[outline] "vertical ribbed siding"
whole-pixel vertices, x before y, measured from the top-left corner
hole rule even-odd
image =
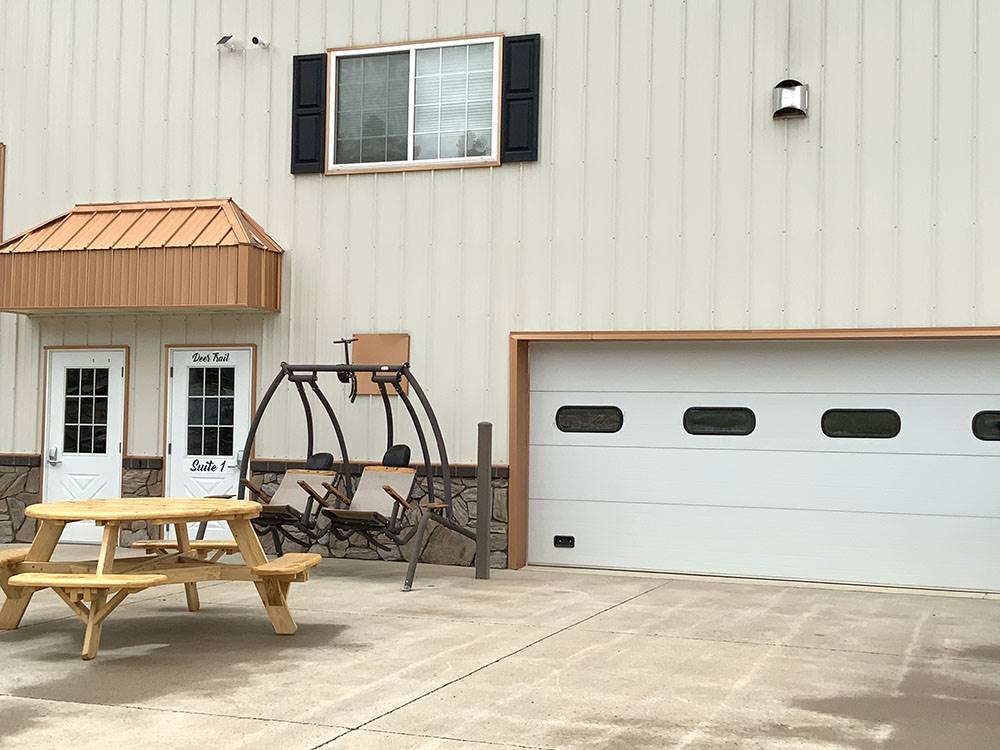
[[[132,346],[133,391],[157,396],[132,400],[130,452],[160,451],[163,343],[257,343],[262,385],[282,359],[338,361],[331,339],[357,331],[408,331],[415,371],[433,397],[456,460],[473,458],[475,421],[493,419],[499,456],[505,448],[507,334],[511,329],[805,327],[1000,323],[1000,301],[983,280],[1000,273],[1000,212],[990,210],[990,197],[1000,192],[1000,99],[991,95],[1000,79],[1000,50],[984,42],[1000,33],[1000,5],[979,0],[719,0],[467,2],[463,0],[385,0],[349,3],[212,0],[135,3],[0,0],[0,140],[8,144],[7,235],[62,212],[80,201],[232,196],[286,248],[281,316],[180,315],[25,319],[0,315],[0,357],[17,365],[0,371],[0,451],[38,449],[40,345],[121,342]],[[291,56],[329,47],[493,31],[542,34],[541,161],[486,170],[294,178],[288,173]],[[304,446],[297,403],[281,395],[259,445],[261,455],[297,456]],[[378,404],[347,405],[337,390],[355,455],[376,458],[383,445]],[[786,75],[811,84],[811,112],[807,120],[772,122],[770,88]],[[270,38],[271,48],[230,54],[215,49],[215,32]]]

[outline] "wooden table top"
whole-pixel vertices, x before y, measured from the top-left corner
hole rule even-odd
[[[261,506],[255,502],[240,500],[204,498],[154,498],[118,498],[94,500],[65,501],[36,503],[27,507],[24,512],[29,517],[41,520],[70,521],[90,520],[100,522],[157,521],[163,522],[250,519],[259,516]]]

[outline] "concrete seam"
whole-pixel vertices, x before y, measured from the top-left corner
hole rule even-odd
[[[51,703],[112,708],[162,713],[243,720],[259,722],[318,727],[323,728],[342,729],[350,731],[348,727],[322,723],[265,717],[203,712],[180,709],[164,708],[123,703],[119,704],[56,699],[27,695],[17,695],[0,691],[0,697],[14,699],[39,701]]]
[[[465,674],[447,681],[438,686],[356,726],[351,731],[359,730],[395,712],[501,662],[526,650],[618,607],[631,602],[647,594],[666,586],[670,582],[664,582],[593,613],[575,622],[565,626],[495,659],[472,670]]]
[[[394,730],[365,729],[361,731],[393,736],[417,738],[431,740],[442,740],[448,742],[458,742],[493,747],[507,747],[522,748],[526,750],[556,750],[554,748],[547,746],[516,744],[486,740],[474,740],[458,738],[445,735],[439,735],[403,732]],[[311,750],[321,750],[333,744],[342,737],[356,730],[351,730],[310,749]]]

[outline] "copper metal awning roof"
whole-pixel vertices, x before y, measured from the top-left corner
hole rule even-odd
[[[194,200],[76,205],[72,210],[0,244],[0,311],[31,312],[95,310],[222,309],[278,311],[280,302],[282,248],[232,199]]]

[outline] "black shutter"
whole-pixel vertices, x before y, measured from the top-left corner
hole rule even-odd
[[[325,155],[327,54],[301,55],[293,57],[291,160],[291,172],[295,174],[324,172]]]
[[[540,84],[540,34],[521,35],[504,38],[503,63],[501,138],[501,162],[538,161],[539,90]]]

